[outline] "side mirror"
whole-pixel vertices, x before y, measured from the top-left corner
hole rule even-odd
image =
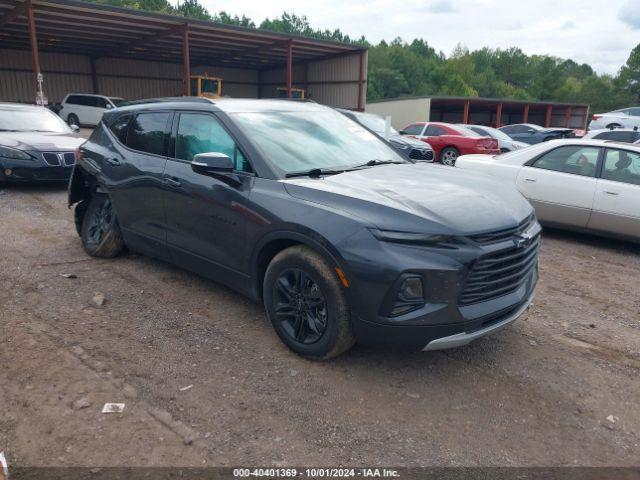
[[[109,103],[106,104],[106,109],[111,109],[114,107]]]
[[[527,132],[532,134],[536,133],[536,130],[532,129],[528,129]]]
[[[80,127],[78,125],[72,124],[74,125],[70,125],[70,130],[71,128],[72,132],[76,133],[80,132]]]
[[[229,173],[233,172],[235,166],[233,160],[226,154],[219,152],[208,152],[195,155],[191,163],[192,170],[197,173],[205,174],[216,173]]]

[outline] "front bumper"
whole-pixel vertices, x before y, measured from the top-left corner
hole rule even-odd
[[[73,166],[54,166],[46,165],[43,161],[37,160],[29,161],[0,158],[0,181],[7,182],[61,182],[68,181],[72,172]]]

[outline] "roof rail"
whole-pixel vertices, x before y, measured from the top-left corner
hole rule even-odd
[[[210,99],[199,97],[182,96],[178,97],[172,97],[154,98],[125,102],[120,105],[121,107],[128,106],[149,104],[158,103],[206,103],[210,104],[215,103]]]

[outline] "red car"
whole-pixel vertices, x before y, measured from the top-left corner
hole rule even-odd
[[[420,122],[407,125],[400,133],[406,135],[419,139],[429,144],[433,149],[435,153],[435,158],[443,164],[454,166],[456,158],[460,155],[473,154],[485,154],[496,155],[500,154],[497,140],[490,137],[482,136],[471,130],[460,126],[437,122]]]

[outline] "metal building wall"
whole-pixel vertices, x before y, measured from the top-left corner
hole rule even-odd
[[[343,108],[356,109],[358,105],[358,84],[360,69],[360,54],[356,53],[351,55],[347,55],[303,64],[295,64],[293,70],[293,87],[305,89],[307,93],[307,97],[319,103]],[[286,86],[286,68],[263,71],[261,75],[261,98],[273,98],[277,96],[277,88]],[[363,96],[363,103],[366,102],[367,54],[365,53]]]
[[[399,130],[411,123],[416,122],[425,122],[430,120],[429,116],[431,107],[429,98],[411,98],[413,99],[385,100],[368,104],[365,111],[380,115],[384,117],[391,116],[391,123],[393,127]]]
[[[95,65],[98,93],[132,100],[144,98],[181,95],[182,91],[182,76],[181,65],[170,63],[109,58],[96,59]],[[356,109],[358,100],[359,53],[293,66],[294,87],[306,89],[310,98],[319,103]],[[93,83],[90,57],[77,55],[41,53],[42,70],[44,77],[44,91],[50,103],[59,102],[69,92],[93,93]],[[239,98],[257,98],[259,93],[262,98],[273,98],[277,96],[276,88],[286,86],[285,68],[259,72],[255,70],[226,68],[201,65],[192,67],[192,74],[206,74],[223,78],[223,95]],[[0,101],[13,101],[33,103],[36,99],[30,52],[26,51],[0,49]],[[366,97],[366,66],[365,62],[363,93],[363,102]]]

